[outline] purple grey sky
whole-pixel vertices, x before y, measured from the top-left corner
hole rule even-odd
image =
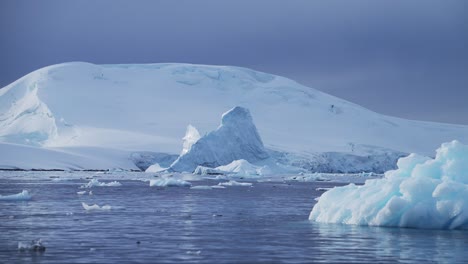
[[[323,1],[305,0],[281,1],[271,0],[231,1],[207,0],[165,1],[115,0],[49,1],[0,0],[0,88],[37,68],[52,64],[70,61],[84,61],[96,63],[135,63],[180,62],[242,66],[288,77],[306,85],[359,104],[380,113],[407,118],[453,123],[468,124],[468,0],[412,0]]]

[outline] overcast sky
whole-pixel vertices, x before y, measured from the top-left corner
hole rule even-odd
[[[37,68],[52,64],[70,61],[84,61],[96,63],[134,63],[179,62],[243,66],[288,77],[306,85],[359,104],[380,113],[413,119],[468,124],[468,1],[426,0],[312,1],[275,1],[271,0],[251,1],[130,1],[109,0],[93,1],[47,1],[0,0],[0,88]]]

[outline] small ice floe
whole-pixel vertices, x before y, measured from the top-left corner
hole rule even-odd
[[[100,206],[96,204],[92,205],[89,205],[83,202],[82,203],[83,208],[87,211],[103,211],[110,210],[113,208],[109,205],[106,205]]]
[[[5,196],[0,195],[0,201],[26,201],[31,200],[32,197],[27,190],[23,190],[21,193],[10,195],[3,195]]]
[[[43,252],[47,249],[46,248],[42,243],[41,239],[37,239],[39,240],[32,240],[32,241],[28,243],[20,242],[18,244],[18,250],[22,252],[27,252],[25,251],[32,252]]]
[[[87,191],[78,191],[77,193],[78,195],[82,195],[86,194]]]
[[[320,187],[315,189],[317,190],[315,191],[319,191],[323,192],[333,189],[333,187]]]
[[[123,185],[119,182],[115,181],[107,183],[101,182],[100,182],[96,179],[91,179],[88,183],[82,186],[82,188],[90,188],[95,186],[100,187],[115,187]]]
[[[219,183],[218,185],[223,186],[252,186],[252,183],[244,182],[238,182],[233,180],[229,180],[231,181]]]
[[[201,254],[201,250],[197,250],[199,251],[186,251],[186,254],[191,255],[200,255]]]
[[[201,190],[209,190],[213,189],[212,186],[200,185],[198,186],[194,186],[190,187],[190,189]]]
[[[93,193],[90,189],[89,194],[90,196],[94,194]]]
[[[209,187],[213,188],[211,189],[224,189],[227,187],[220,185],[214,185]]]
[[[171,178],[160,178],[158,179],[150,180],[150,187],[156,186],[157,187],[190,187],[191,185],[191,183],[183,180]]]

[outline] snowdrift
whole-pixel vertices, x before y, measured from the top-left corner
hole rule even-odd
[[[319,199],[310,214],[309,219],[319,222],[378,226],[386,226],[433,229],[468,229],[468,146],[456,141],[443,144],[437,151],[434,159],[413,154],[399,160],[397,170],[388,171],[383,179],[368,180],[363,186],[350,185],[342,187],[336,187],[324,193]]]
[[[255,118],[255,125],[266,149],[277,153],[273,156],[280,162],[304,168],[310,171],[338,172],[348,170],[339,164],[351,164],[351,172],[383,170],[395,165],[396,160],[401,154],[414,152],[426,155],[442,143],[455,139],[468,143],[468,126],[463,126],[406,120],[382,115],[282,77],[238,67],[182,64],[154,64],[98,65],[80,62],[71,62],[42,68],[27,75],[0,90],[0,168],[43,169],[107,169],[114,168],[146,170],[151,164],[158,163],[162,167],[169,167],[183,148],[183,155],[189,148],[193,148],[200,139],[219,124],[219,114],[238,105],[248,109]],[[188,124],[192,124],[197,130],[189,129],[185,139],[181,141]],[[38,154],[31,156],[30,150]]]

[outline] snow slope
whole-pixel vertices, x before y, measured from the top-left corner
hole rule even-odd
[[[247,107],[255,118],[255,124],[266,148],[287,156],[289,161],[300,164],[323,157],[322,153],[342,153],[364,157],[400,152],[407,153],[414,152],[427,155],[443,142],[455,139],[468,143],[468,127],[464,126],[406,120],[378,114],[354,104],[301,85],[289,79],[238,67],[178,64],[102,65],[79,62],[72,62],[45,67],[29,74],[0,90],[0,166],[5,167],[21,167],[27,164],[38,164],[42,167],[75,168],[86,168],[90,169],[108,167],[136,168],[128,154],[155,152],[160,153],[179,154],[183,147],[182,137],[188,125],[192,124],[203,135],[215,129],[219,123],[219,115],[236,106]],[[29,150],[44,153],[40,155],[25,155],[21,162],[11,159],[10,154],[21,156],[27,145]],[[56,156],[64,153],[62,162]]]

